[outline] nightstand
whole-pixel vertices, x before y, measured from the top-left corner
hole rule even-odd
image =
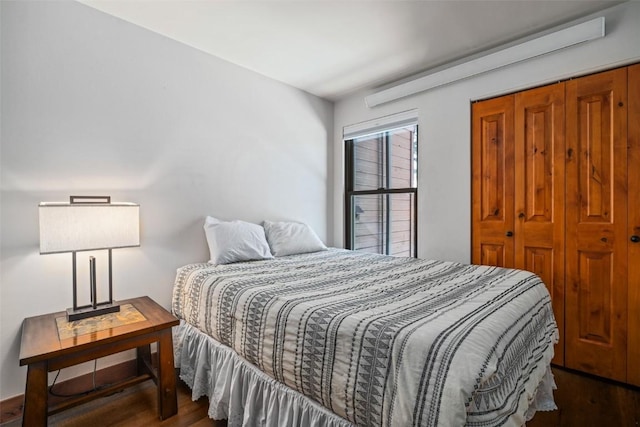
[[[66,323],[66,312],[53,313],[25,319],[23,323],[20,357],[20,366],[28,365],[24,407],[23,426],[46,426],[48,416],[99,397],[107,395],[126,387],[151,379],[156,383],[158,392],[158,414],[160,419],[166,419],[177,413],[176,380],[174,365],[171,327],[179,324],[179,320],[147,296],[128,300],[118,301],[123,311],[122,315],[115,313],[90,320]],[[122,381],[81,396],[72,397],[54,405],[49,405],[48,372],[57,370],[134,348],[137,349],[137,376]],[[157,365],[152,364],[150,346],[153,341],[157,343]]]

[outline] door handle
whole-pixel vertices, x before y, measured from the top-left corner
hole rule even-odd
[[[632,235],[630,238],[630,241],[634,243],[636,243],[640,242],[640,236],[636,235]]]
[[[505,237],[512,237],[514,233],[512,232],[514,231],[507,231],[505,235],[507,236]]]

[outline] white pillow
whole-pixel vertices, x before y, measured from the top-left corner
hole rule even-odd
[[[289,255],[327,250],[327,248],[317,235],[307,224],[295,222],[278,222],[264,221],[263,225],[272,254],[277,257]]]
[[[221,221],[215,218],[208,216],[205,221],[204,228],[210,253],[210,262],[216,264],[226,264],[241,261],[269,259],[273,258],[266,240],[264,229],[259,225],[237,220],[229,222]]]

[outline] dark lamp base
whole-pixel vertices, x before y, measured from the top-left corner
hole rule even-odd
[[[97,316],[103,315],[120,311],[120,305],[114,302],[110,303],[98,304],[95,309],[91,306],[80,307],[75,310],[72,308],[67,309],[67,321],[70,322]]]

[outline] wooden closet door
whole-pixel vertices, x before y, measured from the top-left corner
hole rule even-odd
[[[551,296],[554,313],[560,332],[560,341],[555,348],[554,363],[560,365],[564,364],[564,250],[565,148],[564,105],[565,83],[559,83],[554,85],[528,90],[515,95],[515,267],[536,273],[544,282]]]
[[[627,380],[627,281],[628,277],[627,236],[627,74],[626,68],[570,80],[566,85],[567,160],[566,165],[566,243],[565,366],[621,381]]]
[[[628,121],[629,131],[628,140],[629,144],[628,159],[628,183],[629,187],[628,194],[628,258],[629,273],[628,286],[628,332],[629,336],[628,349],[627,381],[640,387],[640,244],[634,236],[640,237],[640,64],[628,67],[628,96],[629,102]]]
[[[513,235],[514,211],[514,174],[513,115],[514,99],[513,94],[473,104],[472,111],[472,244],[472,263],[508,267],[514,267],[514,239]]]

